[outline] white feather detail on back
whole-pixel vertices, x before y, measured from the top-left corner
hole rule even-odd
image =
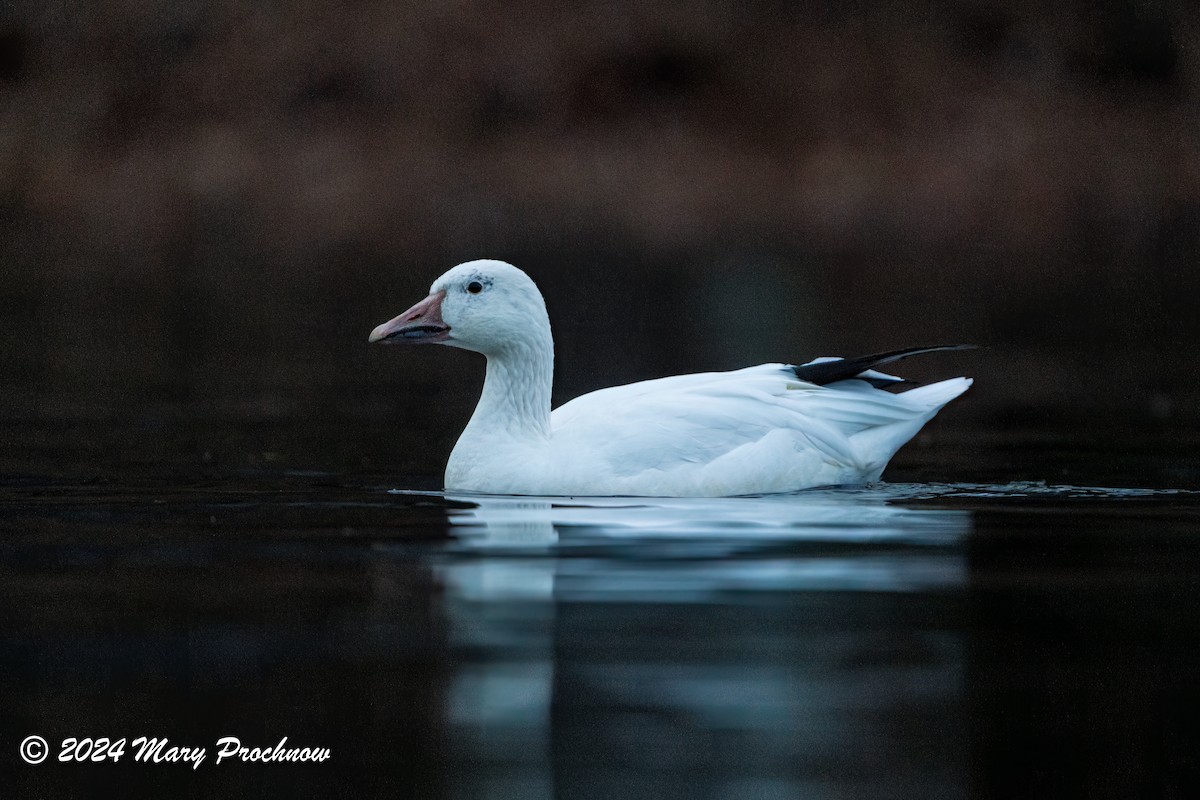
[[[599,390],[564,404],[551,415],[553,450],[564,453],[563,462],[578,461],[578,454],[587,453],[593,475],[607,475],[616,490],[641,484],[656,494],[672,495],[689,494],[688,487],[704,487],[703,493],[723,495],[783,491],[799,487],[875,480],[896,450],[945,404],[971,385],[965,378],[942,382],[935,394],[916,390],[894,395],[854,379],[820,387],[798,381],[785,364],[768,364],[735,371],[678,376]],[[574,476],[570,462],[559,465],[564,483]]]

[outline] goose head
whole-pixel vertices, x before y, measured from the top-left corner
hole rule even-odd
[[[370,343],[446,344],[490,356],[503,354],[509,349],[549,339],[550,326],[543,298],[535,283],[523,271],[505,262],[493,260],[477,260],[460,264],[440,276],[431,286],[429,296],[395,318],[376,327],[369,336]]]

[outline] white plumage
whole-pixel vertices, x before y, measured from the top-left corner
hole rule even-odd
[[[876,481],[895,452],[944,406],[971,386],[971,379],[955,378],[896,394],[871,385],[899,380],[864,367],[851,377],[820,384],[799,378],[806,370],[783,364],[767,364],[734,371],[682,375],[599,390],[577,398],[550,412],[553,344],[543,298],[527,274],[502,261],[482,260],[460,264],[436,280],[427,299],[373,331],[369,341],[446,343],[485,354],[488,370],[479,404],[450,457],[444,481],[448,490],[503,494],[560,495],[722,496],[784,492],[820,486]],[[835,359],[819,359],[808,364],[830,365]]]

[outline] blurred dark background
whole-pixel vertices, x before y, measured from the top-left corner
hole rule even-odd
[[[530,271],[546,292],[558,344],[556,401],[605,385],[681,372],[962,340],[988,346],[978,353],[934,356],[904,371],[921,379],[970,374],[979,380],[920,440],[982,450],[1061,437],[1166,443],[1200,439],[1200,384],[1195,366],[1200,243],[1200,14],[1180,2],[930,2],[470,3],[8,0],[0,9],[0,309],[6,329],[0,347],[0,470],[60,474],[258,467],[436,474],[476,400],[483,370],[473,355],[436,348],[368,348],[367,332],[417,300],[444,269],[469,258],[502,257]],[[915,476],[939,450],[916,443],[897,463]],[[1056,477],[1016,453],[1006,463],[1015,477]],[[1193,481],[1200,472],[1194,459],[1163,480]]]

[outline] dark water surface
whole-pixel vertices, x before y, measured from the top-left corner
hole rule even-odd
[[[259,471],[219,479],[66,481],[11,476],[2,490],[2,797],[478,797],[831,798],[1198,797],[1200,788],[1200,493],[1173,489],[1109,489],[1022,482],[1001,484],[905,483],[728,500],[558,499],[446,496],[396,489],[425,481]],[[56,763],[64,737],[141,737],[209,750],[201,765],[136,763],[130,747],[118,763]],[[216,740],[228,735],[252,746],[327,746],[332,758],[322,764],[215,764]],[[34,767],[20,761],[17,746],[32,733],[50,741],[51,759]]]

